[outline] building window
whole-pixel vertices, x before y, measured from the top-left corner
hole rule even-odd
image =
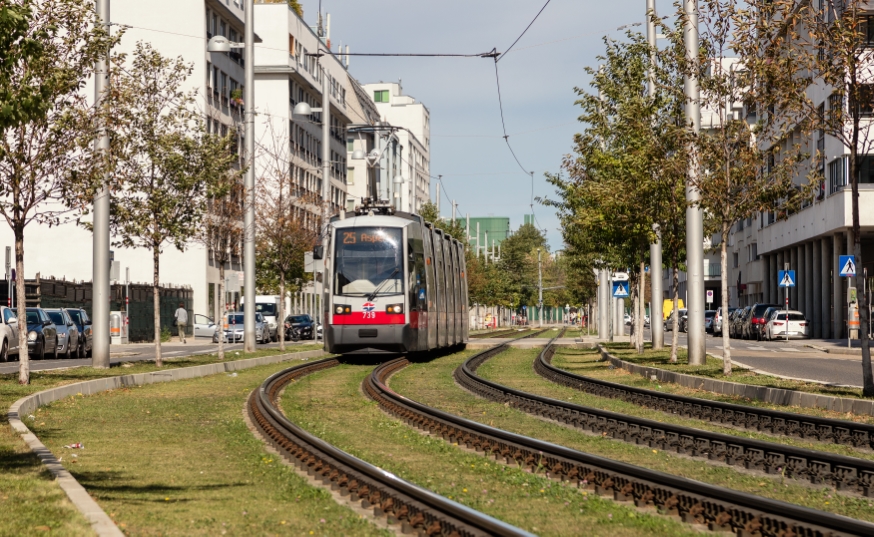
[[[755,261],[759,260],[760,257],[757,250],[757,243],[752,243],[750,246],[750,261]]]
[[[737,252],[735,252],[731,255],[733,255],[733,268],[738,268],[739,264],[739,256]]]
[[[874,47],[874,16],[870,15],[865,15],[860,17],[860,23],[859,28],[860,34],[860,40],[865,47]]]
[[[389,90],[378,90],[374,92],[374,101],[378,103],[389,103]]]
[[[353,152],[354,150],[354,138],[350,137],[348,138],[347,139],[347,152]]]
[[[354,171],[355,173],[355,168],[351,167],[347,167],[347,181],[346,181],[348,185],[354,185],[355,176]]]
[[[842,190],[846,183],[846,177],[844,171],[844,158],[838,158],[828,164],[829,193],[831,194]]]

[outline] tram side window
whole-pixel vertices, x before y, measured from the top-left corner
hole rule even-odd
[[[426,278],[425,273],[425,264],[423,252],[423,243],[421,239],[411,239],[408,241],[409,263],[409,306],[411,310],[416,309],[418,304],[417,300],[420,292],[424,293],[426,288],[425,285]]]
[[[336,230],[335,255],[334,292],[337,295],[354,296],[378,296],[403,294],[403,253],[402,232],[400,228],[356,227],[358,228],[341,228]]]

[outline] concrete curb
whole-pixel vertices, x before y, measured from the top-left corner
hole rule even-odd
[[[39,407],[64,398],[81,394],[88,395],[112,389],[203,377],[216,374],[278,363],[295,358],[305,359],[320,356],[327,353],[321,350],[308,351],[210,364],[157,372],[118,376],[76,383],[39,392],[20,399],[11,405],[7,416],[12,429],[20,434],[31,450],[55,478],[72,503],[86,518],[97,535],[103,537],[120,537],[124,535],[111,519],[50,451],[23,422],[22,416],[27,416]]]
[[[820,408],[843,413],[849,412],[860,415],[874,415],[874,401],[823,395],[776,388],[772,388],[711,379],[667,371],[659,368],[628,363],[611,355],[599,344],[600,356],[615,366],[648,379],[654,376],[661,382],[670,382],[686,387],[726,395],[734,395],[778,405],[808,408]]]

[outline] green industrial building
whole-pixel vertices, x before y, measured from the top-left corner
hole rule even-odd
[[[469,228],[468,232],[470,239],[470,244],[475,247],[478,243],[481,248],[491,248],[494,243],[495,248],[510,235],[510,217],[470,217],[469,220],[465,217],[456,219],[462,227],[467,226],[469,221]],[[477,226],[479,226],[479,241],[477,241]]]

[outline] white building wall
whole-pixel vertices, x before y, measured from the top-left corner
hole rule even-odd
[[[214,58],[206,51],[207,35],[207,9],[218,11],[241,35],[243,31],[243,11],[241,5],[233,1],[223,0],[189,1],[151,0],[147,2],[112,2],[111,21],[115,24],[128,26],[116,51],[132,53],[138,41],[148,42],[157,51],[169,58],[180,57],[193,65],[193,70],[182,91],[197,89],[200,96],[199,104],[204,113],[231,124],[231,116],[211,107],[209,99],[207,62],[211,60],[230,76],[241,82],[245,79],[243,67],[226,57]],[[74,223],[69,222],[53,227],[32,223],[25,229],[25,277],[29,279],[36,275],[88,281],[92,281],[92,234]],[[218,269],[210,266],[206,248],[197,244],[190,244],[183,253],[168,244],[161,255],[159,276],[162,285],[189,286],[193,289],[193,313],[212,315],[208,308],[208,283],[218,281]],[[113,247],[115,260],[120,262],[122,279],[128,267],[132,282],[153,282],[152,253],[146,249]],[[5,225],[0,230],[0,241],[6,245],[14,245],[13,234]],[[90,99],[94,97],[93,81],[83,90]]]

